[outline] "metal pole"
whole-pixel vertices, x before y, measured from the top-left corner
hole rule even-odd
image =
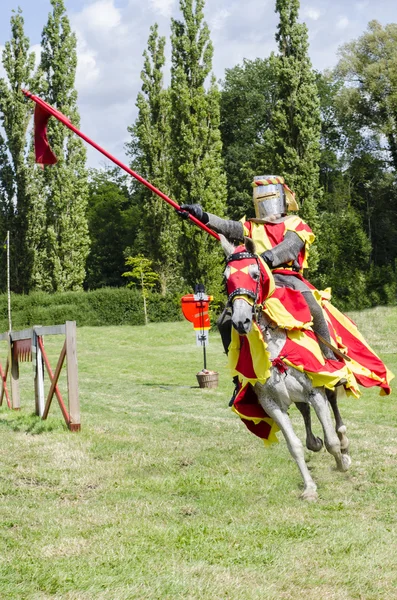
[[[12,330],[11,309],[11,305],[10,282],[10,233],[11,232],[7,231],[7,243],[6,241],[7,247],[7,282],[8,304],[8,314],[9,332],[13,331]]]
[[[205,371],[207,367],[206,362],[206,350],[204,324],[204,309],[205,305],[203,299],[201,299],[200,302],[200,314],[201,338],[201,342],[203,347],[204,369]]]

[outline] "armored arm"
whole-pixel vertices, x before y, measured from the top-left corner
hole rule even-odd
[[[304,245],[304,241],[293,231],[287,231],[282,241],[278,245],[262,254],[262,256],[270,268],[275,268],[281,265],[283,265],[291,261],[295,261]]]
[[[186,216],[187,213],[191,214],[203,223],[208,225],[214,231],[223,235],[230,240],[243,241],[244,237],[244,230],[241,222],[223,219],[210,213],[205,212],[200,204],[182,204],[179,211],[177,211],[180,216]]]
[[[207,212],[209,218],[208,223],[209,227],[214,230],[214,231],[223,235],[229,240],[243,241],[244,237],[244,231],[242,223],[238,221],[229,220],[223,219],[217,216]]]

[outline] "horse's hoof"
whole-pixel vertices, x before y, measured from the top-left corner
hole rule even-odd
[[[342,454],[342,459],[343,471],[347,471],[350,467],[352,462],[350,456],[347,454]]]
[[[300,497],[303,500],[309,502],[313,502],[317,501],[318,497],[318,495],[316,489],[312,489],[310,488],[305,490],[304,490]]]
[[[321,438],[317,437],[312,437],[314,438],[308,439],[306,441],[306,448],[314,452],[318,452],[322,449],[323,445],[323,442]]]
[[[339,463],[338,461],[337,467],[340,472],[345,472],[350,468],[351,464],[351,459],[349,455],[347,454],[341,454],[341,459]]]

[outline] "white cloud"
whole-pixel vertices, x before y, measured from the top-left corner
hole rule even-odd
[[[336,27],[341,30],[346,29],[349,25],[349,19],[345,16],[340,16],[337,22]]]
[[[222,29],[227,19],[231,14],[230,10],[224,9],[220,9],[222,10],[219,10],[213,15],[209,21],[209,26],[211,31],[216,30]]]
[[[320,18],[321,14],[321,13],[318,9],[308,6],[310,7],[307,7],[303,10],[302,15],[305,19],[306,18],[316,21]]]
[[[110,97],[113,90],[115,100],[121,87],[128,87],[128,76],[131,71],[131,58],[135,37],[130,35],[128,31],[128,25],[122,17],[121,11],[115,7],[114,0],[99,0],[85,7],[80,13],[75,14],[71,17],[72,27],[76,33],[78,61],[76,84],[80,97],[85,94],[94,95],[99,99],[104,96]]]
[[[100,77],[100,70],[96,61],[96,52],[88,47],[84,39],[80,37],[77,44],[77,57],[78,59],[76,77],[76,86],[79,91],[83,91],[91,87]]]
[[[79,16],[79,21],[84,21],[85,28],[93,30],[105,32],[116,28],[120,25],[121,19],[120,11],[114,6],[113,0],[99,0],[95,2],[83,8],[83,9]]]
[[[217,78],[223,79],[225,75],[225,68],[230,68],[242,63],[244,59],[254,60],[258,57],[268,56],[270,52],[276,48],[274,36],[270,31],[275,31],[277,23],[273,0],[244,0],[244,5],[241,1],[219,0],[212,0],[206,4],[205,16],[211,30],[211,37],[214,47],[213,70]],[[211,20],[216,18],[223,13],[224,17],[223,25],[218,21],[219,28],[214,28]]]
[[[150,5],[154,12],[159,14],[164,17],[170,17],[175,3],[175,0],[149,0]]]

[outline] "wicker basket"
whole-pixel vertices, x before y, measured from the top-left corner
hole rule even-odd
[[[218,375],[220,375],[216,372],[205,374],[199,373],[196,375],[199,385],[200,388],[214,388],[218,387]]]

